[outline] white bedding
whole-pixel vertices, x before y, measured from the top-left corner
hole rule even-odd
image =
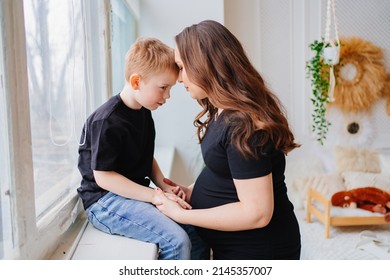
[[[296,214],[300,225],[302,243],[301,260],[365,260],[386,259],[390,259],[390,251],[387,257],[383,258],[374,253],[370,250],[364,250],[356,248],[356,246],[361,240],[360,233],[366,229],[375,233],[377,237],[388,242],[390,245],[390,225],[378,226],[353,226],[331,227],[329,240],[324,238],[324,225],[313,217],[311,223],[307,223],[305,220],[306,214],[304,210],[296,210]]]

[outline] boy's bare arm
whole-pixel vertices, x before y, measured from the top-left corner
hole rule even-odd
[[[106,190],[116,194],[124,197],[138,200],[152,203],[155,199],[155,195],[153,189],[145,187],[130,180],[124,176],[114,171],[98,171],[94,170],[94,176],[97,183],[100,187]]]
[[[155,185],[164,191],[169,191],[169,186],[165,183],[163,182],[164,176],[162,172],[156,159],[155,158],[153,159],[152,170],[150,176],[149,176]]]
[[[124,176],[116,172],[112,171],[98,171],[94,170],[95,179],[98,185],[102,188],[118,195],[128,198],[135,199],[141,201],[152,203],[156,206],[158,197],[155,191],[151,188],[143,186],[134,182],[130,180]],[[184,200],[172,193],[166,196],[171,200],[176,202],[184,209],[191,209],[191,206]]]

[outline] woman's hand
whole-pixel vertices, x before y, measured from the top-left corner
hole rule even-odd
[[[179,185],[176,183],[167,178],[165,178],[164,177],[163,182],[171,187],[170,190],[171,192],[184,200],[188,202],[189,202],[192,193],[192,189]]]
[[[164,192],[159,188],[157,188],[155,189],[160,191],[158,192],[156,192],[153,200],[152,203],[157,206],[161,204],[165,199],[167,199],[174,202],[182,208],[185,209],[190,209],[192,208],[190,204],[185,201],[185,200],[178,196],[173,193],[165,192]]]
[[[174,201],[176,200],[170,198],[171,194],[167,193],[164,193],[161,189],[157,188],[155,189],[156,193],[156,197],[154,202],[153,203],[162,213],[171,218],[175,220],[176,220],[177,217],[179,213],[185,209],[191,209],[191,205],[190,207],[188,204],[189,208],[185,208],[181,206],[180,201]],[[178,199],[185,203],[182,199],[176,196]]]
[[[186,209],[190,209],[192,208],[189,203],[185,201],[185,200],[178,196],[173,193],[164,192],[160,189],[159,189],[168,199],[172,201],[181,206],[181,208]]]

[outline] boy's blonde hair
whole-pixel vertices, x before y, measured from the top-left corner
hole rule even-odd
[[[141,75],[142,79],[147,80],[153,74],[165,71],[172,71],[178,74],[179,70],[175,62],[174,55],[174,49],[161,42],[161,41],[155,38],[149,38],[139,37],[132,45],[126,55],[125,60],[125,78],[128,83],[131,75],[135,73]]]

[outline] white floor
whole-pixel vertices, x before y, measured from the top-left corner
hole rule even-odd
[[[390,231],[390,225],[376,226],[354,226],[332,227],[330,228],[330,239],[325,239],[324,235],[325,231],[323,224],[314,218],[313,219],[312,223],[307,223],[305,219],[305,214],[304,210],[298,210],[296,213],[300,225],[302,244],[301,259],[306,260],[365,260],[386,259],[390,259],[390,251],[389,252],[387,257],[379,256],[373,253],[369,250],[363,250],[356,247],[362,239],[360,235],[363,231],[369,230],[378,236],[381,240],[385,240],[389,245],[387,249],[390,250]]]

